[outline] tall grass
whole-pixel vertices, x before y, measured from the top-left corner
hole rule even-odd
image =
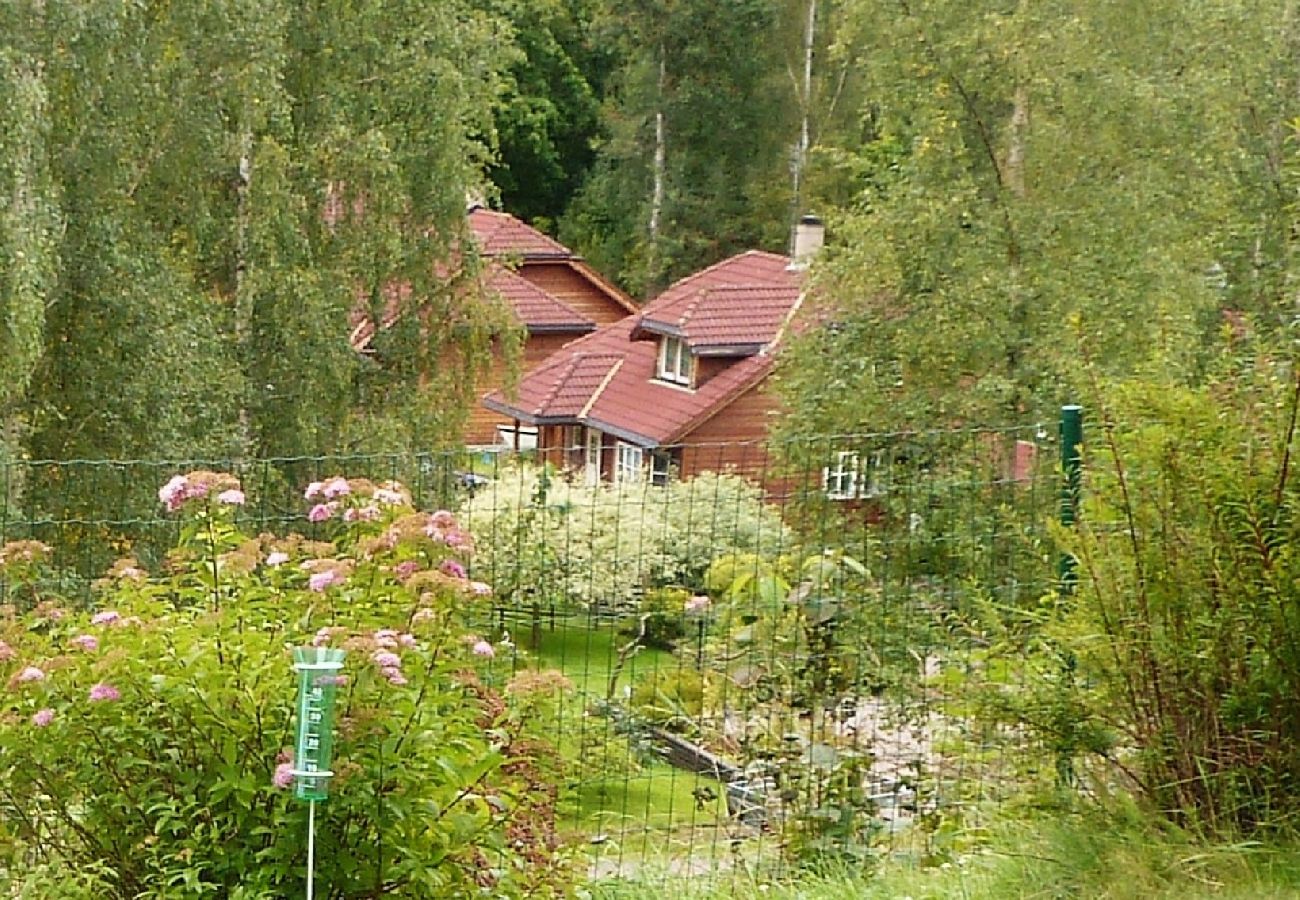
[[[1101,900],[1222,900],[1277,900],[1300,897],[1300,843],[1268,845],[1256,843],[1202,844],[1186,834],[1149,824],[1131,812],[1104,814],[1097,811],[1049,818],[1044,815],[995,827],[981,844],[941,865],[923,868],[900,861],[883,861],[875,873],[829,872],[811,873],[788,883],[729,876],[725,882],[701,883],[699,879],[653,878],[645,874],[635,883],[611,883],[590,887],[591,900],[648,900],[670,896],[677,900],[720,900],[733,897],[760,897],[778,900],[1005,900],[1009,898],[1097,898]]]

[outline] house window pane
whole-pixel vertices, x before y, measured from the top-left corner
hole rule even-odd
[[[685,342],[677,338],[665,337],[661,339],[657,375],[660,379],[687,386],[691,383],[692,357]]]
[[[644,463],[644,453],[641,448],[627,443],[619,442],[617,450],[615,477],[618,483],[635,483],[643,480],[645,476]]]
[[[670,451],[657,450],[650,453],[650,478],[652,485],[663,486],[667,485],[671,477],[673,461]]]
[[[843,500],[856,498],[857,494],[859,467],[859,458],[857,453],[852,451],[841,451],[834,455],[832,464],[823,470],[823,487],[827,497],[834,500]]]

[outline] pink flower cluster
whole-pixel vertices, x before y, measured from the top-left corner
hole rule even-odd
[[[277,550],[268,554],[265,561],[265,565],[272,568],[283,564],[289,560],[288,554],[282,551]]]
[[[401,669],[402,661],[400,655],[387,647],[396,647],[399,643],[409,646],[414,646],[414,637],[407,635],[402,635],[391,629],[381,629],[374,634],[375,643],[380,648],[373,653],[371,659],[383,677],[395,686],[406,685],[408,681]],[[411,643],[405,642],[408,637]]]
[[[706,595],[697,595],[691,597],[684,602],[684,611],[688,614],[698,615],[707,611],[711,604],[711,599]]]
[[[32,715],[31,721],[34,726],[43,728],[48,726],[53,720],[55,716],[54,710],[50,708],[42,708]]]
[[[351,488],[347,480],[341,476],[334,476],[324,481],[318,481],[310,483],[304,493],[304,498],[310,500],[321,498],[332,500],[351,494]]]
[[[278,763],[274,771],[272,779],[272,784],[276,789],[285,790],[292,786],[294,781],[293,764],[291,759],[283,761]]]
[[[171,513],[179,510],[187,500],[202,499],[208,496],[210,489],[210,484],[202,478],[202,472],[198,478],[177,474],[158,490],[159,499]],[[246,502],[245,494],[237,486],[220,491],[216,498],[219,504],[241,506]]]
[[[98,649],[99,641],[95,636],[88,634],[80,634],[70,639],[69,643],[73,646],[87,652],[93,652]]]
[[[308,582],[308,586],[311,591],[320,593],[325,591],[330,587],[335,585],[344,583],[347,579],[342,574],[335,570],[331,569],[314,573],[309,576]]]
[[[107,683],[100,682],[91,687],[88,698],[91,702],[113,702],[119,700],[121,695],[117,688]]]

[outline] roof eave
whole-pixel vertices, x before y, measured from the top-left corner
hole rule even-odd
[[[531,324],[525,323],[525,327],[529,334],[587,334],[596,330],[596,324],[588,322],[580,324]]]
[[[751,357],[759,354],[767,346],[766,342],[719,345],[706,345],[690,344],[690,349],[696,356],[704,358]]]

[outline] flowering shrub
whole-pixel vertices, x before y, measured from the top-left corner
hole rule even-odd
[[[450,512],[417,513],[402,486],[338,477],[308,488],[307,498],[338,531],[331,542],[240,533],[231,512],[245,500],[238,482],[223,473],[196,472],[174,478],[159,491],[160,503],[182,519],[181,537],[164,570],[149,578],[133,560],[121,561],[97,584],[97,611],[75,612],[46,597],[21,614],[15,606],[0,610],[0,871],[31,872],[53,883],[94,873],[96,897],[285,897],[301,892],[305,870],[306,806],[292,798],[294,673],[289,649],[308,644],[337,646],[348,653],[337,679],[338,710],[331,796],[318,811],[317,882],[332,897],[544,896],[564,875],[553,826],[554,796],[530,761],[541,754],[524,724],[474,673],[495,649],[465,630],[462,614],[490,589],[464,578],[464,559],[472,544]],[[0,552],[4,575],[13,587],[36,579],[43,548],[11,545]]]
[[[789,546],[792,540],[777,511],[764,503],[759,489],[738,476],[707,473],[662,487],[641,484],[587,485],[554,477],[532,465],[510,470],[472,498],[464,512],[468,525],[485,545],[475,562],[504,596],[512,597],[522,592],[553,591],[558,597],[578,604],[612,606],[630,610],[638,591],[649,586],[681,585],[696,591],[703,587],[704,570],[715,556],[731,552],[774,554]]]

